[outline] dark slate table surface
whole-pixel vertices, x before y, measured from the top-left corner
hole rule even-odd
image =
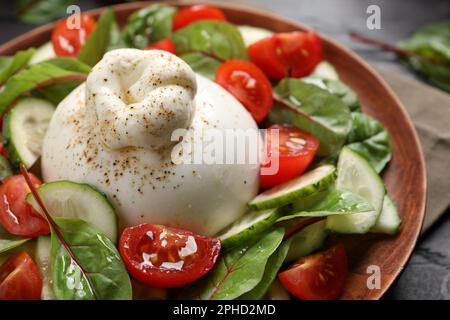
[[[352,41],[347,35],[352,30],[385,41],[393,43],[407,37],[418,28],[426,24],[450,18],[450,0],[390,0],[249,0],[243,0],[238,2],[257,4],[283,16],[299,21],[316,29],[330,36],[353,50],[370,62],[381,64],[390,69],[411,77],[415,76],[393,60],[392,54],[383,52]],[[386,295],[386,299],[450,299],[450,214],[446,214],[430,229],[422,236],[407,267],[399,279]],[[19,22],[13,17],[13,1],[1,1],[0,8],[0,43],[5,42],[29,30],[34,27]],[[366,8],[373,3],[381,8],[381,30],[368,30],[366,26],[367,13]],[[84,10],[119,2],[115,1],[96,0],[94,1],[80,0],[75,2]]]

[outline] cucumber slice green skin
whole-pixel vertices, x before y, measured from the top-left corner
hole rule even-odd
[[[248,205],[251,209],[257,210],[261,210],[281,207],[288,204],[292,203],[299,198],[308,196],[325,189],[336,180],[336,168],[331,165],[324,165],[305,173],[299,177],[277,186],[260,194],[251,201]]]
[[[26,122],[30,119],[26,117],[31,117],[33,114],[48,124],[55,109],[51,103],[42,99],[28,97],[18,100],[14,106],[5,116],[3,126],[3,138],[5,147],[8,151],[9,159],[13,166],[17,169],[21,163],[22,164],[29,168],[33,165],[40,155],[29,149],[27,145],[27,141],[23,141],[25,128],[21,127]],[[45,132],[40,132],[42,139]],[[44,128],[40,128],[40,131],[45,131]],[[43,122],[39,125],[45,125]]]
[[[347,147],[343,147],[338,162],[338,177],[336,183],[336,188],[353,192],[367,199],[374,209],[373,211],[351,214],[353,215],[336,215],[327,217],[326,229],[332,232],[347,234],[366,234],[375,225],[381,212],[385,193],[384,183],[378,174],[368,162],[358,154]]]
[[[38,237],[36,245],[35,260],[40,271],[42,279],[43,287],[42,285],[41,300],[57,300],[53,292],[52,276],[51,269],[51,237],[47,235],[43,236]]]
[[[387,193],[384,198],[382,210],[375,225],[370,230],[370,232],[379,233],[383,233],[391,235],[395,235],[397,233],[402,221],[398,214],[398,212],[394,202]]]
[[[37,190],[45,205],[52,215],[73,218],[78,218],[90,223],[96,228],[103,233],[115,244],[118,237],[118,217],[113,207],[104,194],[87,184],[77,183],[69,181],[56,181],[43,184]],[[30,192],[26,199],[36,210],[41,211]]]
[[[13,172],[10,164],[8,160],[4,157],[0,155],[0,181],[4,180],[7,177],[13,175]]]
[[[282,211],[278,209],[271,209],[263,211],[254,211],[247,213],[225,230],[217,237],[220,239],[222,248],[226,250],[230,249],[243,244],[247,242],[271,227],[278,219],[282,215]]]
[[[286,257],[285,262],[291,262],[301,257],[305,256],[314,252],[322,248],[328,235],[328,233],[325,228],[326,224],[326,220],[315,223],[307,227],[292,237],[292,240],[290,248]]]

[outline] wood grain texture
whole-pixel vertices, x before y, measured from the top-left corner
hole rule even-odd
[[[383,173],[383,178],[398,207],[403,222],[399,235],[394,237],[371,234],[363,236],[334,236],[331,241],[343,241],[349,253],[350,265],[350,273],[342,299],[379,299],[399,275],[404,268],[410,256],[420,232],[425,212],[426,192],[426,183],[425,166],[420,144],[412,123],[404,108],[393,92],[372,68],[355,54],[327,37],[322,36],[325,56],[336,68],[342,80],[355,90],[359,97],[365,112],[375,117],[385,125],[391,135],[393,144],[393,159]],[[308,28],[295,22],[275,16],[270,13],[236,5],[221,4],[222,8],[231,22],[239,24],[246,24],[270,29],[276,32],[283,32],[297,30],[308,30]],[[33,46],[38,46],[49,40],[53,23],[38,28],[0,46],[0,55],[10,55],[18,50]],[[120,24],[123,25],[130,13],[149,4],[141,2],[114,6]],[[381,271],[381,288],[373,290],[367,288],[367,268],[371,265],[378,265]],[[175,5],[184,6],[192,2],[185,1],[179,2],[167,2]],[[90,10],[90,14],[98,15],[103,9]]]

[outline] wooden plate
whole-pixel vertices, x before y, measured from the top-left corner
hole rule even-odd
[[[410,256],[420,232],[424,216],[426,197],[426,183],[425,166],[420,144],[412,123],[403,106],[389,87],[372,68],[354,53],[326,37],[322,35],[325,56],[336,68],[342,80],[355,90],[359,97],[364,111],[381,121],[389,131],[393,142],[393,159],[383,174],[386,185],[396,203],[403,222],[400,233],[395,237],[371,234],[363,236],[352,236],[340,237],[348,249],[350,261],[350,273],[342,299],[379,299],[392,284],[404,268]],[[221,4],[222,8],[231,22],[238,24],[246,24],[270,29],[276,32],[283,32],[297,30],[308,30],[308,28],[298,23],[262,11],[240,6]],[[0,55],[12,55],[18,50],[40,45],[49,40],[53,24],[49,24],[33,30],[7,43],[0,46]],[[119,23],[123,25],[131,13],[149,4],[144,2],[118,5],[114,6]],[[381,280],[380,287],[369,289],[367,283],[371,274],[368,270],[380,270]],[[190,3],[186,2],[168,2],[180,6],[185,6]],[[97,16],[103,9],[98,9],[88,12]]]

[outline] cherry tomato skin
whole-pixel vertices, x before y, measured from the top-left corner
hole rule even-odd
[[[301,77],[309,75],[313,71],[316,66],[322,59],[322,49],[320,39],[314,32],[301,32],[297,31],[288,33],[279,33],[263,39],[249,46],[248,50],[251,60],[262,69],[267,76],[273,80],[280,80],[286,77]]]
[[[69,29],[71,24],[75,22],[75,18],[71,17],[65,19],[58,22],[52,32],[51,40],[53,45],[53,48],[57,56],[69,56],[76,57],[79,51],[83,46],[86,42],[87,39],[94,29],[96,25],[95,21],[90,15],[84,14],[80,14],[80,28]],[[69,23],[67,19],[71,19]]]
[[[269,188],[288,181],[301,175],[307,168],[313,160],[319,145],[319,140],[313,136],[300,130],[300,129],[285,125],[273,125],[267,129],[266,136],[268,159],[267,163],[262,165],[263,168],[271,166],[273,161],[278,157],[278,172],[274,175],[267,175],[261,174],[260,179],[260,186],[263,188]],[[279,141],[278,146],[271,143],[271,130],[278,129],[279,135]]]
[[[146,48],[146,50],[150,50],[154,49],[163,50],[169,52],[173,54],[176,54],[176,50],[175,46],[173,42],[170,38],[167,38],[153,44]]]
[[[300,299],[307,300],[331,300],[338,299],[342,293],[348,272],[348,260],[345,248],[342,244],[338,244],[322,252],[300,258],[297,263],[292,266],[278,275],[279,279],[282,284],[291,294]]]
[[[254,43],[248,47],[248,51],[251,61],[259,67],[270,79],[277,80],[281,80],[287,76],[287,69],[285,65],[277,55],[276,50],[275,43],[272,36],[262,39]]]
[[[220,252],[220,241],[216,239],[200,236],[189,231],[158,225],[146,224],[142,224],[137,226],[126,228],[122,233],[119,242],[119,251],[127,269],[134,278],[141,282],[154,287],[166,288],[182,286],[198,279],[205,274],[213,267]]]
[[[180,29],[194,22],[201,20],[210,20],[227,21],[226,17],[223,11],[213,6],[207,5],[194,5],[181,10],[175,15],[172,26],[173,31]]]
[[[42,279],[38,268],[30,256],[25,252],[20,252],[9,258],[0,268],[0,300],[40,300],[42,288]]]
[[[270,82],[263,72],[255,65],[247,61],[235,60],[230,60],[220,65],[216,73],[215,81],[239,100],[251,114],[257,123],[261,122],[267,115],[270,111],[273,101],[272,90],[272,86]]]
[[[19,175],[7,177],[0,187],[0,222],[7,231],[13,234],[31,238],[41,235],[50,233],[50,229],[47,220],[26,201],[26,197],[29,192],[29,189],[23,176]],[[37,188],[41,183],[39,179],[30,173],[31,180]]]

